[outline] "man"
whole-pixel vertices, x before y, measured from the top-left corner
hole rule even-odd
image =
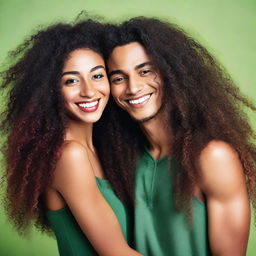
[[[135,248],[144,255],[165,256],[209,255],[232,256],[245,255],[246,251],[250,221],[249,197],[255,203],[256,193],[254,189],[256,177],[255,162],[256,147],[249,142],[254,134],[238,106],[238,101],[254,110],[256,110],[239,92],[228,77],[204,48],[175,26],[155,19],[135,18],[116,27],[111,27],[107,38],[107,61],[112,94],[115,101],[124,111],[119,111],[118,115],[113,114],[107,132],[117,135],[105,140],[111,152],[102,156],[103,162],[109,162],[120,171],[121,180],[126,168],[128,175],[136,164],[135,181]],[[124,193],[131,195],[131,185],[124,187]],[[125,175],[128,184],[132,183],[132,176]],[[131,116],[130,120],[125,111]]]

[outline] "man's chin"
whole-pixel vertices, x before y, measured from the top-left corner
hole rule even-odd
[[[141,118],[137,118],[131,115],[131,116],[136,122],[140,123],[144,123],[149,121],[155,118],[159,112],[158,110],[157,112],[153,114],[146,117]]]

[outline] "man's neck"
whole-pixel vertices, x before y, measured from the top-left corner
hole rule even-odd
[[[168,127],[163,114],[161,113],[160,113],[152,119],[142,123],[140,125],[141,128],[148,140],[150,145],[150,151],[152,155],[153,155],[155,159],[159,159],[161,157],[170,153],[171,147],[170,149],[171,139],[171,131],[170,127]]]

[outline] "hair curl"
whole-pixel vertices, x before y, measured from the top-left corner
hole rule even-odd
[[[55,166],[60,154],[60,149],[63,144],[66,124],[64,105],[60,89],[60,79],[64,63],[68,56],[73,50],[81,48],[89,48],[102,55],[101,47],[103,36],[104,24],[89,19],[72,25],[59,23],[41,30],[26,40],[15,50],[10,53],[10,57],[14,60],[14,64],[7,70],[1,73],[2,82],[1,87],[1,92],[8,96],[6,107],[2,113],[1,134],[6,139],[3,145],[6,170],[4,176],[7,181],[7,189],[4,202],[7,214],[19,232],[23,233],[29,225],[33,219],[37,227],[44,231],[48,229],[46,219],[44,215],[45,208],[43,194],[47,186],[51,183]]]
[[[243,167],[250,199],[255,211],[256,209],[256,148],[255,143],[256,135],[250,126],[246,116],[241,108],[245,106],[255,111],[256,107],[242,95],[222,66],[210,55],[206,49],[175,25],[152,18],[137,17],[116,26],[109,26],[105,42],[105,56],[107,60],[115,47],[135,42],[141,43],[157,68],[163,80],[164,92],[163,105],[169,127],[172,133],[171,153],[178,161],[181,167],[177,175],[175,196],[177,208],[186,212],[191,213],[191,200],[193,193],[193,187],[197,181],[198,175],[196,164],[200,153],[211,140],[221,140],[230,144],[238,153]],[[107,151],[101,153],[101,158],[105,165],[105,169],[116,168],[120,170],[126,169],[131,171],[135,169],[137,160],[143,144],[148,143],[143,135],[136,122],[114,104],[112,98],[110,106],[113,111],[107,130],[111,136],[106,136],[105,147],[111,147],[111,154]],[[128,178],[133,180],[133,175]]]

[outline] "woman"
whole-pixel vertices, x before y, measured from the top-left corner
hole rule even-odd
[[[15,64],[2,74],[3,78],[2,90],[9,94],[3,127],[4,134],[8,135],[6,143],[6,174],[7,182],[6,205],[7,213],[19,232],[23,233],[33,220],[42,231],[48,230],[50,224],[56,234],[60,255],[130,255],[141,255],[127,245],[129,223],[127,211],[124,205],[114,193],[107,180],[110,176],[104,173],[97,155],[97,151],[93,143],[93,124],[99,120],[107,103],[109,95],[109,85],[100,46],[104,28],[102,24],[89,20],[75,25],[57,24],[39,32],[26,41],[15,51],[11,55],[18,58],[22,54],[21,58]],[[114,184],[114,190],[118,193],[119,187]],[[96,131],[94,136],[101,136]]]

